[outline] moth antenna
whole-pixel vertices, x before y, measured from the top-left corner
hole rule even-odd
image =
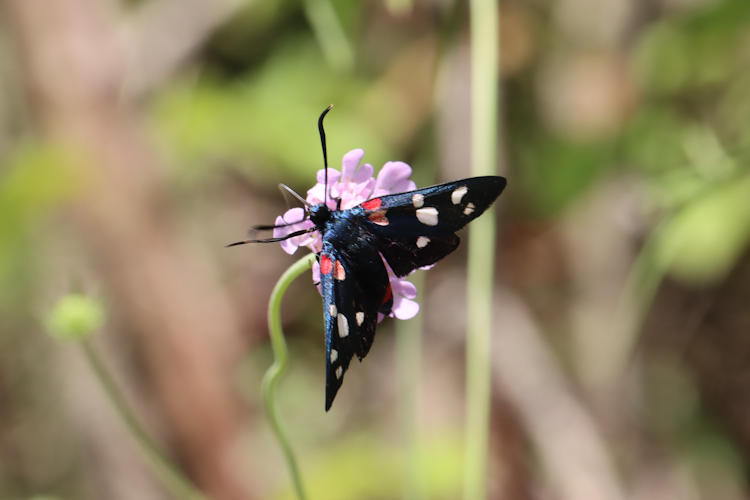
[[[306,209],[311,207],[311,205],[303,198],[288,186],[282,183],[278,186],[282,192],[286,191],[299,201],[305,205]]]
[[[303,219],[291,222],[287,222],[282,215],[281,219],[285,222],[281,224],[265,225],[255,225],[250,228],[248,234],[251,235],[259,231],[270,230],[287,227],[301,223],[308,219],[308,217],[304,217]],[[309,207],[310,206],[305,200],[301,200]]]
[[[275,225],[257,225],[253,226],[248,230],[255,232],[259,231],[270,230],[287,227],[293,225],[295,225],[308,219],[303,219],[298,221],[281,224]]]
[[[262,239],[250,239],[236,242],[225,245],[225,247],[230,247],[242,245],[252,243],[271,243],[276,242],[283,241],[287,239],[305,234],[312,232],[317,229],[313,227],[314,228],[305,229],[293,232],[282,237]]]
[[[318,127],[320,136],[323,155],[324,161],[324,175],[325,195],[324,202],[327,206],[328,194],[328,183],[327,172],[328,168],[327,153],[325,133],[323,125],[323,121],[328,112],[333,108],[333,104],[331,104],[322,112],[318,120]]]

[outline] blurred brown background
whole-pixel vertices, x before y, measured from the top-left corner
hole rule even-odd
[[[287,208],[275,185],[282,181],[304,194],[321,164],[315,120],[327,103],[337,106],[326,122],[332,167],[347,150],[362,147],[376,169],[389,159],[409,162],[418,186],[469,176],[469,57],[467,4],[458,1],[234,0],[0,0],[0,499],[169,499],[124,430],[76,346],[46,336],[45,320],[59,297],[82,292],[101,302],[108,318],[95,341],[134,409],[163,447],[201,488],[215,499],[293,499],[287,472],[260,405],[260,378],[271,362],[265,315],[269,291],[292,259],[273,244],[224,249],[252,224],[269,223]],[[750,252],[750,3],[746,0],[538,0],[501,2],[500,170],[510,183],[499,202],[489,498],[495,499],[636,500],[747,499],[750,456]],[[285,299],[284,315],[292,366],[281,385],[281,409],[312,499],[459,498],[461,485],[464,402],[465,251],[464,246],[419,279],[420,316],[408,324],[386,319],[366,362],[353,366],[331,412],[323,413],[323,350],[320,299],[306,275],[295,283]],[[424,334],[416,345],[398,341],[418,334],[421,321]]]

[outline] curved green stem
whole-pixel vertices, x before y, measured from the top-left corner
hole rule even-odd
[[[464,477],[463,500],[480,500],[486,498],[486,488],[491,386],[490,346],[492,319],[493,268],[495,245],[495,221],[492,211],[487,211],[484,216],[473,222],[469,235],[467,282],[467,341],[466,354],[467,386]],[[471,60],[471,130],[472,174],[476,176],[495,174],[497,159],[499,84],[499,51],[498,2],[494,0],[470,0]]]
[[[200,491],[161,450],[139,421],[129,406],[125,398],[119,389],[113,377],[89,340],[85,340],[80,343],[86,359],[109,399],[115,411],[122,420],[131,436],[135,441],[156,474],[177,498],[193,500],[204,500],[204,496]]]
[[[314,259],[312,252],[296,262],[285,271],[279,279],[274,288],[269,299],[268,314],[269,333],[275,360],[263,377],[262,386],[266,410],[274,433],[280,445],[298,496],[300,500],[306,499],[298,467],[293,453],[280,421],[276,407],[275,394],[276,384],[286,368],[288,356],[288,352],[281,324],[281,302],[286,291],[292,281],[311,267]]]

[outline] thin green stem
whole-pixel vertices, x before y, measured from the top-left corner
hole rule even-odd
[[[280,446],[299,499],[303,500],[307,498],[304,491],[300,473],[294,455],[279,418],[276,406],[276,386],[287,365],[288,352],[281,324],[281,303],[285,293],[292,281],[311,267],[314,259],[312,252],[296,262],[285,271],[279,279],[274,288],[269,299],[268,314],[269,331],[274,358],[274,362],[264,375],[262,385],[265,406],[271,426]]]
[[[129,406],[126,400],[106,366],[99,356],[90,340],[84,340],[80,344],[86,359],[109,399],[115,411],[124,423],[127,429],[152,468],[154,472],[177,498],[193,500],[204,500],[204,496],[200,491],[163,452],[141,424]]]
[[[489,434],[490,393],[490,341],[492,317],[493,268],[495,248],[495,220],[492,212],[488,211],[485,215],[474,222],[469,235],[467,292],[467,337],[466,368],[467,372],[466,431],[466,445],[464,468],[464,500],[477,500],[486,498],[487,461]],[[471,131],[472,175],[490,175],[496,172],[498,127],[499,48],[498,4],[496,0],[470,0],[471,51]]]
[[[420,441],[418,421],[419,416],[421,384],[422,332],[423,328],[422,315],[420,314],[409,321],[396,321],[396,359],[399,382],[399,402],[402,431],[405,453],[405,470],[404,500],[419,500],[424,498],[424,488],[421,482],[420,468]],[[424,273],[421,272],[411,276],[411,280],[418,289],[423,289]]]
[[[663,257],[661,262],[656,256],[657,247],[663,236],[664,228],[670,223],[668,218],[655,228],[650,234],[630,268],[616,312],[613,323],[617,329],[617,334],[612,337],[613,351],[614,355],[603,378],[605,387],[611,387],[624,372],[635,350],[643,324],[650,310],[659,288],[666,274],[671,256]]]
[[[307,18],[313,29],[315,36],[328,63],[338,71],[349,72],[354,66],[354,51],[346,35],[334,8],[330,0],[304,0],[303,5]]]

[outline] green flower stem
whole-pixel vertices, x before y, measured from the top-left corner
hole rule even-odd
[[[265,405],[270,423],[282,449],[283,455],[292,478],[299,500],[306,499],[298,467],[294,455],[279,418],[276,407],[275,394],[276,384],[286,368],[288,356],[288,352],[281,324],[281,302],[286,291],[292,281],[311,267],[314,260],[314,254],[310,253],[296,262],[284,272],[272,291],[268,308],[268,318],[269,332],[275,360],[263,377],[262,385]]]
[[[396,321],[396,359],[399,384],[399,401],[401,422],[405,453],[405,471],[404,500],[419,500],[424,498],[424,487],[421,482],[419,418],[421,380],[422,336],[423,327],[422,314],[418,314],[415,318],[407,321]],[[420,272],[410,277],[417,289],[423,290],[424,273]]]
[[[656,257],[656,249],[663,236],[664,228],[670,223],[668,218],[655,228],[646,240],[630,269],[618,304],[613,323],[617,329],[617,334],[613,336],[612,341],[615,345],[614,356],[604,376],[604,387],[611,387],[625,371],[634,353],[643,325],[652,305],[660,286],[668,271],[668,266],[672,256],[662,256],[661,261]]]
[[[193,500],[202,500],[206,498],[200,491],[161,450],[139,421],[131,409],[112,376],[99,356],[90,340],[82,340],[80,344],[86,359],[109,399],[115,411],[122,420],[131,436],[147,459],[154,472],[177,498]]]
[[[493,269],[495,246],[495,219],[491,210],[472,223],[469,236],[467,292],[467,371],[466,432],[463,499],[468,500],[484,499],[486,495],[487,460],[489,435],[490,391],[490,342],[492,315]],[[498,4],[496,0],[470,0],[471,57],[471,127],[472,175],[492,175],[496,171],[498,127],[499,49]]]
[[[330,0],[304,0],[303,5],[307,18],[313,29],[315,36],[328,63],[335,69],[342,72],[350,72],[354,64],[354,51],[348,40],[334,8]]]

